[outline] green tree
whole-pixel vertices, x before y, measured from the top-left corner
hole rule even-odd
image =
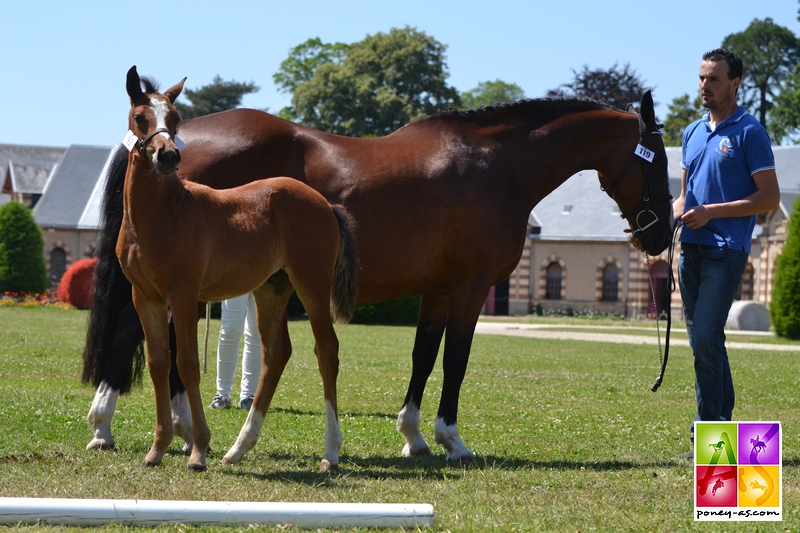
[[[781,91],[775,99],[775,106],[770,113],[770,130],[773,138],[779,140],[788,139],[796,143],[800,142],[797,137],[797,133],[800,128],[800,65],[798,65],[794,73],[787,78],[784,82]]]
[[[312,38],[290,50],[288,58],[281,63],[279,71],[273,75],[273,79],[281,92],[292,94],[301,85],[310,81],[316,69],[322,64],[329,63],[341,64],[345,57],[350,45],[338,42],[333,44],[324,43],[318,38]],[[296,120],[300,118],[292,105],[282,109],[277,115],[289,120]]]
[[[624,109],[630,104],[638,104],[642,96],[650,87],[646,87],[645,83],[627,62],[621,69],[616,63],[608,70],[598,69],[590,70],[586,64],[580,72],[573,71],[574,77],[572,82],[563,84],[557,88],[547,91],[546,96],[551,97],[583,97],[605,102],[619,109]]]
[[[681,146],[683,131],[690,123],[698,119],[706,111],[702,106],[702,100],[699,91],[693,101],[688,93],[674,99],[668,106],[668,113],[664,122],[663,134],[663,139],[665,146]]]
[[[482,106],[491,106],[497,103],[508,103],[517,101],[525,98],[525,94],[521,87],[513,83],[507,83],[500,80],[488,81],[479,83],[477,87],[461,94],[461,109],[476,109]]]
[[[446,47],[424,33],[407,27],[403,29],[392,29],[388,34],[378,33],[345,48],[314,43],[308,56],[298,54],[297,58],[310,60],[305,64],[313,68],[313,73],[306,82],[308,70],[299,67],[294,76],[288,69],[277,74],[286,88],[294,87],[291,112],[293,119],[313,128],[349,136],[385,135],[412,120],[459,104],[458,92],[446,84],[447,73],[444,54]],[[293,85],[294,79],[300,83]]]
[[[741,104],[752,113],[767,130],[775,143],[781,143],[780,130],[770,128],[770,112],[785,80],[793,74],[800,59],[800,41],[789,28],[775,24],[770,17],[763,20],[754,19],[745,31],[728,35],[723,41],[722,47],[730,50],[738,55],[743,61],[744,71],[738,99]]]
[[[175,103],[175,107],[182,119],[189,119],[234,108],[240,105],[243,96],[261,90],[253,82],[243,83],[232,81],[223,81],[218,74],[211,84],[195,89],[184,89],[182,96],[190,100],[191,106],[179,101]]]
[[[799,197],[794,206],[788,225],[788,235],[781,254],[776,258],[770,314],[775,331],[779,336],[794,339],[800,339],[800,199]]]
[[[41,293],[47,289],[48,285],[47,273],[43,255],[44,241],[40,229],[36,223],[30,210],[20,202],[12,201],[0,207],[0,293],[7,292]]]

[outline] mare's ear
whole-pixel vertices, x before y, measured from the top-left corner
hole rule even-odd
[[[132,104],[144,94],[142,92],[140,79],[135,64],[127,73],[126,88]]]
[[[171,87],[163,94],[169,98],[170,102],[174,104],[176,99],[181,93],[183,89],[185,81],[188,78],[184,77],[180,82]]]
[[[658,126],[655,121],[654,104],[651,91],[647,90],[642,97],[640,107],[640,112],[641,118],[649,131],[655,131]]]

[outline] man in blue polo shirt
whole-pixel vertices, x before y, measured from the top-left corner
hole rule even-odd
[[[679,268],[679,282],[687,331],[694,356],[697,410],[695,420],[711,421],[731,420],[735,400],[733,383],[725,343],[724,326],[748,259],[756,214],[777,209],[780,197],[772,150],[767,132],[745,109],[736,103],[736,94],[741,82],[743,67],[741,59],[726,49],[716,49],[703,55],[699,75],[699,84],[703,105],[709,112],[684,130],[682,146],[682,186],[680,195],[673,204],[674,215],[683,222]]]

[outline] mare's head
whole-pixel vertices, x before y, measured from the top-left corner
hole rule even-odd
[[[174,139],[177,126],[180,118],[173,105],[182,90],[186,78],[170,88],[163,94],[159,93],[148,79],[140,79],[135,66],[128,71],[126,86],[131,103],[131,109],[129,115],[129,128],[138,139],[134,150],[151,162],[158,173],[168,175],[175,171],[180,160],[180,153]],[[146,90],[142,91],[142,82]]]
[[[618,154],[619,162],[614,166],[625,169],[615,177],[598,172],[602,189],[615,200],[643,250],[651,255],[658,255],[670,245],[672,231],[671,197],[668,178],[668,162],[660,130],[661,126],[656,123],[653,100],[649,90],[642,97],[639,113],[628,111],[638,116],[639,142],[634,151],[623,151]]]

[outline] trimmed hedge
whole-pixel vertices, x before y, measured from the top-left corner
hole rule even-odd
[[[76,261],[69,267],[62,277],[58,285],[57,296],[60,300],[81,309],[87,309],[91,308],[94,298],[93,284],[94,279],[94,275],[98,262],[97,258],[89,258]]]
[[[800,339],[800,199],[799,197],[794,206],[789,222],[786,242],[781,254],[776,258],[770,315],[777,335],[791,339]]]
[[[358,305],[355,310],[351,323],[359,324],[386,325],[416,325],[418,317],[421,295],[416,295],[411,297],[373,304]]]
[[[45,292],[48,287],[47,271],[43,256],[44,242],[41,231],[35,221],[29,208],[20,202],[12,201],[0,207],[0,293],[6,292],[27,293],[32,294]]]

